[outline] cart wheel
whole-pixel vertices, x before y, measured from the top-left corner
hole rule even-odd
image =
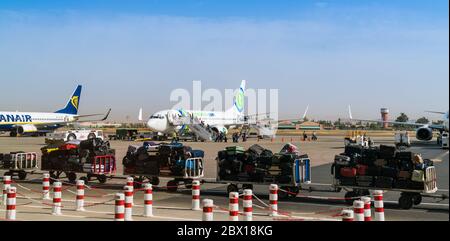
[[[231,185],[228,185],[227,189],[227,193],[230,194],[232,192],[237,192],[239,191],[238,186],[234,184],[229,184]]]
[[[80,180],[84,181],[84,182],[86,186],[89,182],[88,178],[86,177],[81,177]]]
[[[27,173],[24,171],[20,171],[18,174],[19,180],[25,180],[27,176]]]
[[[421,204],[422,202],[422,196],[419,194],[417,194],[413,196],[413,204],[416,205],[416,206]]]
[[[356,192],[354,191],[350,191],[346,193],[345,196],[345,201],[347,205],[353,205],[354,199],[354,198],[358,196]]]
[[[92,179],[92,175],[91,174],[87,174],[86,178],[88,179],[86,180],[90,182]]]
[[[107,178],[106,175],[99,175],[98,177],[97,175],[97,179],[101,184],[105,184],[107,182]]]
[[[293,187],[292,189],[291,187],[289,191],[292,192],[288,195],[291,196],[289,197],[296,198],[300,192],[299,188],[297,187]]]
[[[50,172],[50,184],[53,184],[56,180],[57,182],[58,177],[54,172]]]
[[[281,187],[280,189],[284,190],[285,191],[278,190],[278,198],[282,200],[284,200],[288,198],[289,196],[290,188],[288,187]]]
[[[66,173],[66,175],[70,183],[75,183],[77,179],[77,175],[75,173],[71,172],[70,173]]]
[[[12,172],[8,172],[10,171],[6,172],[5,171],[4,176],[11,176],[12,178]]]
[[[137,177],[133,183],[133,187],[136,189],[138,189],[142,188],[143,184],[142,184],[144,180],[144,178],[140,177],[138,179]]]
[[[399,199],[399,206],[401,209],[408,210],[412,208],[413,206],[413,197],[410,195],[406,194],[402,194],[400,198]]]
[[[167,190],[168,192],[172,192],[172,193],[177,191],[178,189],[178,184],[180,184],[176,181],[172,180],[173,181],[169,181],[167,184]]]
[[[253,190],[254,188],[252,184],[244,184],[243,187],[244,190],[248,189]]]
[[[152,177],[150,183],[154,186],[158,186],[160,183],[160,179],[157,177]]]

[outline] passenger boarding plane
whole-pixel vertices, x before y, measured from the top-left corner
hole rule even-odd
[[[433,131],[438,131],[442,134],[444,132],[449,132],[449,112],[427,111],[425,112],[429,113],[440,114],[443,116],[443,124],[425,124],[405,122],[386,121],[378,120],[371,120],[353,119],[352,112],[351,113],[351,108],[349,105],[349,115],[351,120],[358,121],[366,122],[381,123],[385,123],[397,125],[412,126],[417,128],[416,131],[416,138],[421,141],[431,141],[433,138]]]
[[[24,112],[12,112],[0,111],[0,131],[9,132],[11,137],[15,137],[18,135],[29,134],[36,135],[42,133],[49,132],[71,123],[88,122],[88,120],[80,121],[80,118],[90,117],[102,115],[103,114],[83,115],[78,115],[79,106],[82,88],[83,86],[79,85],[69,100],[65,108],[52,113]],[[109,110],[105,117],[100,120],[89,120],[91,121],[102,121],[107,119],[111,110]]]
[[[244,79],[234,99],[233,107],[227,111],[223,112],[219,112],[187,110],[166,110],[158,112],[151,116],[147,123],[148,127],[154,131],[160,132],[165,134],[169,134],[187,127],[201,139],[206,140],[212,140],[215,135],[222,133],[227,134],[229,129],[239,126],[244,124],[245,118],[244,114],[246,82]]]

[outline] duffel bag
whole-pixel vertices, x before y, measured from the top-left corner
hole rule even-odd
[[[424,171],[420,170],[415,170],[412,172],[412,176],[411,180],[417,182],[424,182],[425,180],[425,176]]]

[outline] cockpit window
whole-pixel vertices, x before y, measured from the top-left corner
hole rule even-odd
[[[159,115],[153,115],[149,118],[152,119],[164,119],[164,117],[165,116],[161,115],[157,114]]]

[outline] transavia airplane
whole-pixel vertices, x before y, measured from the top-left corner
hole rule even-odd
[[[354,121],[370,122],[377,123],[385,123],[397,125],[412,126],[417,128],[416,131],[416,138],[421,141],[431,141],[433,138],[433,131],[438,131],[442,134],[444,132],[449,132],[449,112],[427,111],[425,112],[430,113],[439,114],[443,116],[443,124],[436,125],[434,124],[425,124],[405,122],[386,121],[378,120],[371,120],[353,119],[352,112],[351,113],[351,108],[349,105],[349,111],[350,119]]]
[[[190,110],[164,110],[156,113],[151,116],[147,123],[147,126],[154,131],[166,134],[170,134],[181,130],[182,129],[187,128],[198,136],[201,140],[212,140],[219,133],[227,134],[229,129],[238,127],[245,124],[245,118],[244,114],[245,100],[246,82],[244,79],[234,99],[233,107],[227,111],[223,112],[198,111]]]
[[[10,136],[13,137],[26,134],[36,135],[40,133],[49,132],[72,123],[99,121],[103,121],[107,119],[111,110],[109,110],[102,120],[80,120],[80,118],[99,116],[103,114],[83,115],[78,115],[78,110],[81,96],[82,86],[79,85],[69,100],[65,108],[52,113],[24,112],[12,112],[0,111],[0,131],[6,132],[10,132]]]

